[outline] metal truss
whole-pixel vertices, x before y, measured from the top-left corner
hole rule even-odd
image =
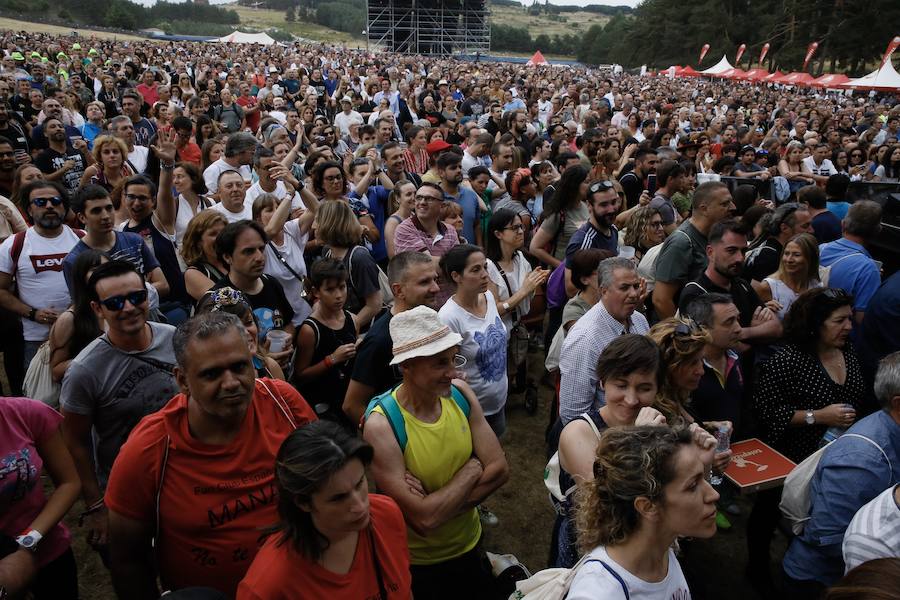
[[[490,35],[489,12],[485,0],[367,0],[367,34],[369,43],[389,51],[414,54],[433,55],[448,55],[458,53],[472,54],[477,52],[486,53],[490,47]]]

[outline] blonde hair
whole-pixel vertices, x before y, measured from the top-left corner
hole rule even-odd
[[[205,209],[196,214],[189,222],[183,238],[180,250],[181,255],[187,265],[190,266],[195,265],[205,260],[202,244],[202,238],[207,230],[217,224],[228,225],[227,221],[223,214],[217,211],[210,209]]]
[[[93,144],[92,155],[96,164],[98,169],[102,170],[102,164],[101,155],[103,147],[110,144],[115,145],[121,153],[123,165],[125,164],[128,156],[128,148],[124,141],[111,135],[100,135],[95,138]]]
[[[608,428],[600,438],[593,467],[593,479],[580,485],[576,494],[576,521],[578,544],[585,553],[599,546],[622,544],[639,527],[641,516],[635,506],[635,499],[644,497],[655,503],[664,501],[664,489],[676,476],[676,455],[681,448],[692,443],[692,437],[688,429],[652,426]]]
[[[683,422],[683,408],[689,404],[690,394],[674,385],[674,372],[702,353],[706,345],[711,342],[711,336],[705,328],[696,324],[693,320],[683,318],[673,317],[660,322],[653,326],[647,335],[660,347],[665,371],[663,382],[653,406],[663,414],[671,426]]]
[[[624,245],[638,248],[653,217],[661,212],[657,208],[647,205],[638,208],[632,213],[627,222],[624,238]]]
[[[316,216],[317,225],[316,234],[324,243],[332,247],[351,248],[359,243],[361,239],[361,226],[349,203],[343,200],[326,200],[321,203]]]
[[[789,239],[785,244],[784,248],[786,249],[788,244],[793,243],[797,245],[803,255],[806,262],[806,272],[802,283],[808,288],[811,282],[819,280],[819,251],[818,242],[812,234],[806,233],[800,233]],[[779,259],[779,267],[773,277],[781,281],[785,281],[785,274],[783,271],[783,262]],[[784,252],[783,248],[782,257]]]

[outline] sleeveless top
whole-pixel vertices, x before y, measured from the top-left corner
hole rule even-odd
[[[175,234],[176,244],[179,248],[182,243],[183,237],[190,221],[195,215],[193,207],[190,204],[180,193],[177,197],[175,227]],[[197,208],[197,212],[213,205],[201,195],[199,205]]]
[[[467,417],[451,397],[441,397],[441,415],[435,423],[426,423],[418,419],[397,402],[404,420],[407,436],[407,444],[403,454],[406,468],[421,482],[428,494],[434,492],[447,484],[461,467],[471,458],[473,450],[471,431]],[[407,526],[407,536],[411,560],[413,565],[427,565],[439,563],[458,557],[473,549],[481,536],[481,526],[477,510],[473,508],[447,521],[424,538]],[[373,411],[385,414],[380,406]],[[391,393],[396,400],[396,389]]]
[[[772,299],[781,304],[782,308],[777,313],[778,318],[783,321],[789,309],[799,294],[791,289],[785,282],[771,277],[767,277],[762,280],[768,284],[772,295]],[[810,282],[809,289],[821,287],[821,283],[817,280]]]
[[[311,405],[327,404],[341,412],[341,407],[353,370],[354,358],[343,363],[336,364],[315,380],[302,382],[298,385],[298,389]],[[311,316],[306,318],[300,326],[307,325],[311,327],[315,335],[315,345],[310,364],[316,364],[335,351],[339,346],[355,342],[357,336],[355,327],[351,313],[344,309],[344,326],[338,330],[332,329],[320,321]]]

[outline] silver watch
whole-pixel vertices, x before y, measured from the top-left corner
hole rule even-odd
[[[806,411],[805,417],[805,421],[807,425],[814,425],[816,422],[814,414],[814,411],[810,409]]]

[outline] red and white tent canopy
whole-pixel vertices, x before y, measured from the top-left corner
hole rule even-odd
[[[531,59],[527,63],[527,65],[545,65],[549,64],[540,51],[541,50],[537,50],[534,54]]]
[[[727,57],[723,55],[722,59],[715,65],[701,72],[701,74],[705,75],[714,76],[719,76],[725,72],[733,69],[733,66],[728,62]]]
[[[831,88],[835,89],[840,88],[842,84],[846,83],[851,80],[844,74],[826,74],[812,81],[809,85],[813,87],[824,88]]]
[[[880,69],[860,78],[850,80],[838,87],[862,90],[889,91],[900,91],[900,75],[893,66],[889,58]]]

